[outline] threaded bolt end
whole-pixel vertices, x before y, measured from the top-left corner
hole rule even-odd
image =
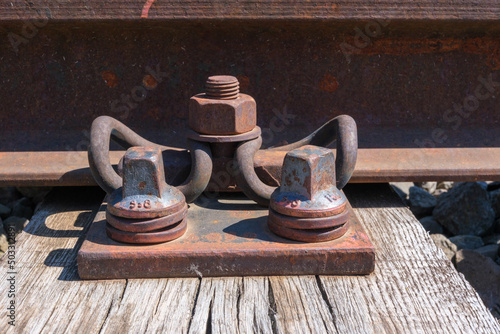
[[[239,83],[236,77],[220,75],[221,76],[212,76],[207,79],[206,84],[206,94],[208,97],[225,100],[234,99],[238,98],[239,94]]]

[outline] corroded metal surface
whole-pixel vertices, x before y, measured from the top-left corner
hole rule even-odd
[[[106,212],[106,219],[108,224],[119,230],[123,231],[132,232],[148,232],[162,229],[168,227],[177,223],[185,218],[187,214],[187,203],[184,207],[180,210],[169,215],[151,219],[129,219],[116,216],[109,213],[109,211]]]
[[[105,232],[111,239],[121,242],[141,244],[159,243],[173,240],[184,234],[187,228],[187,222],[186,217],[188,208],[183,193],[176,188],[169,185],[165,182],[165,173],[161,150],[159,146],[147,147],[136,146],[128,149],[122,160],[121,176],[122,174],[122,186],[109,194],[106,216],[107,222]]]
[[[350,226],[344,236],[335,240],[317,243],[307,243],[288,240],[280,237],[271,232],[267,226],[267,211],[241,195],[235,195],[209,199],[202,196],[190,206],[188,215],[189,225],[186,234],[175,240],[157,245],[131,245],[113,241],[102,232],[106,224],[104,210],[99,211],[78,254],[78,270],[82,279],[144,278],[149,277],[178,277],[268,275],[336,274],[340,275],[369,274],[374,270],[375,260],[375,250],[354,213],[350,219]]]
[[[308,218],[330,216],[342,212],[345,208],[347,200],[336,186],[335,165],[334,153],[331,150],[310,145],[306,145],[298,149],[293,150],[287,153],[283,164],[280,185],[271,195],[270,206],[273,210],[285,215],[297,217],[310,217]]]
[[[261,127],[256,126],[251,130],[244,133],[232,135],[215,135],[203,134],[190,130],[186,130],[186,136],[191,139],[203,142],[216,143],[231,143],[240,142],[253,139],[261,135]],[[219,122],[223,122],[220,119]]]
[[[311,218],[307,217],[298,217],[288,216],[282,215],[271,209],[270,210],[269,215],[270,219],[276,224],[290,229],[307,230],[330,228],[341,226],[347,222],[350,214],[350,212],[344,208],[344,210],[335,215],[323,217],[315,217]]]
[[[109,194],[115,192],[122,184],[122,178],[113,168],[110,162],[110,153],[109,149],[111,139],[120,145],[125,148],[136,146],[144,146],[157,148],[162,151],[162,156],[165,157],[172,168],[168,171],[170,175],[186,174],[181,170],[186,168],[186,164],[182,161],[186,159],[186,155],[182,156],[182,151],[153,143],[148,141],[137,134],[122,123],[115,119],[107,116],[100,116],[92,123],[88,156],[90,168],[95,179],[99,186]],[[188,140],[188,146],[190,153],[192,164],[188,177],[177,188],[185,195],[187,201],[190,202],[200,195],[206,187],[210,179],[212,172],[212,162],[210,148],[208,144],[196,141]],[[164,169],[162,162],[162,170]]]
[[[324,242],[337,239],[343,236],[348,230],[350,223],[346,220],[342,225],[334,227],[311,230],[309,229],[295,229],[286,227],[279,223],[281,221],[276,219],[273,213],[269,215],[268,225],[269,229],[274,233],[288,239],[293,240],[312,243]]]
[[[389,22],[376,37],[366,39],[365,22],[205,22],[178,22],[48,23],[31,38],[23,37],[23,24],[4,24],[0,32],[0,48],[5,51],[2,55],[2,99],[0,151],[85,151],[89,142],[88,125],[99,115],[109,115],[134,126],[133,130],[152,141],[175,147],[185,147],[183,130],[188,128],[188,98],[203,90],[206,77],[214,73],[228,73],[240,79],[240,92],[253,96],[259,107],[258,125],[264,130],[264,147],[300,139],[334,116],[345,113],[357,120],[361,148],[414,148],[429,147],[428,138],[435,147],[500,147],[500,121],[496,115],[500,102],[484,87],[480,94],[490,93],[490,97],[480,101],[479,107],[465,118],[455,111],[454,104],[460,105],[481,83],[480,78],[500,82],[500,26],[497,20],[487,25],[478,22],[441,24]],[[8,35],[15,34],[24,39],[15,52]],[[444,131],[443,136],[437,136],[432,133],[438,128]],[[345,51],[345,44],[355,47]],[[488,86],[495,92],[499,87]]]
[[[356,163],[358,146],[356,124],[353,118],[347,115],[339,115],[326,123],[317,130],[308,136],[294,143],[266,150],[259,150],[262,143],[262,137],[239,144],[235,154],[235,168],[237,172],[234,175],[238,187],[250,198],[262,205],[267,206],[275,187],[264,183],[258,176],[254,167],[254,160],[257,152],[276,151],[286,152],[307,145],[328,146],[335,142],[337,147],[337,158],[332,166],[332,172],[336,173],[337,177],[336,186],[342,188],[346,184],[352,175]],[[279,158],[269,163],[278,168],[270,168],[274,171],[281,171],[280,165],[283,160]]]
[[[106,235],[113,240],[124,243],[135,244],[153,244],[167,242],[174,240],[182,236],[187,231],[187,219],[185,218],[176,224],[159,230],[144,232],[131,232],[119,230],[108,224],[105,227]],[[154,257],[150,259],[154,262]],[[103,234],[102,229],[99,233]]]
[[[107,210],[112,214],[124,218],[141,219],[150,218],[156,218],[170,215],[179,211],[185,206],[185,198],[181,191],[169,185],[165,182],[165,175],[160,147],[141,147],[137,146],[129,149],[124,157],[123,175],[122,182],[123,186],[114,191],[110,194],[108,206]]]
[[[345,196],[336,186],[335,161],[334,155],[331,150],[311,145],[306,145],[291,151],[286,154],[282,170],[280,185],[271,196],[268,223],[270,230],[283,237],[294,240],[308,242],[320,242],[339,238],[347,231],[348,227],[349,210],[347,210],[347,200]]]
[[[202,93],[191,97],[189,104],[189,127],[198,133],[210,135],[233,135],[242,134],[251,131],[255,128],[257,121],[257,115],[256,102],[251,96],[239,93],[239,84],[238,79],[232,76],[210,76],[206,83],[206,93]]]

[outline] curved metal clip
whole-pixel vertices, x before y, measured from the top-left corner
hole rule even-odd
[[[341,115],[332,119],[308,136],[294,143],[287,145],[269,149],[276,151],[289,151],[307,145],[312,145],[326,147],[335,142],[337,147],[337,156],[335,162],[335,170],[337,178],[336,185],[338,189],[342,189],[347,183],[351,177],[356,163],[358,143],[357,138],[357,129],[356,124],[353,118],[347,115]],[[259,204],[264,206],[268,206],[271,195],[276,188],[268,185],[262,182],[257,175],[254,169],[254,157],[262,143],[262,137],[258,138],[239,144],[235,154],[236,171],[234,175],[237,185],[241,188],[245,195]]]
[[[90,144],[88,152],[89,165],[92,173],[96,181],[103,190],[110,194],[122,186],[122,178],[113,168],[110,162],[109,153],[110,139],[126,149],[135,146],[155,147],[160,148],[164,156],[166,157],[181,153],[188,153],[184,150],[177,150],[151,142],[143,138],[122,123],[115,119],[107,116],[100,116],[93,121],[91,129]],[[192,160],[190,173],[186,180],[176,188],[183,193],[188,203],[194,201],[205,189],[210,179],[212,172],[212,157],[209,144],[192,140],[188,140],[188,147]]]

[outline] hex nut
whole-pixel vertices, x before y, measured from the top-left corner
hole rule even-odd
[[[192,97],[189,104],[189,125],[191,129],[202,134],[215,135],[232,135],[245,133],[255,129],[257,119],[256,102],[251,96],[240,93],[237,98],[225,100],[210,98],[205,93],[201,93]]]

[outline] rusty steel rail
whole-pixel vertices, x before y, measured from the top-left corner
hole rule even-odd
[[[369,182],[448,180],[463,181],[490,180],[500,179],[500,148],[444,148],[410,149],[405,148],[395,149],[366,149],[360,148],[358,152],[357,164],[350,182],[356,183]],[[92,176],[87,159],[87,152],[67,151],[69,152],[0,152],[0,186],[84,186],[97,185]],[[280,168],[274,161],[283,161],[286,151],[259,151],[255,157],[254,164],[257,174],[264,180],[279,179]],[[117,164],[125,151],[110,151],[110,160],[112,164]],[[189,155],[184,159],[189,162]]]
[[[407,1],[395,0],[375,1],[369,0],[347,1],[318,1],[312,2],[303,0],[297,1],[292,0],[270,1],[229,1],[225,0],[205,1],[201,0],[193,1],[170,1],[160,2],[137,0],[70,0],[51,2],[36,0],[31,0],[29,8],[47,9],[51,15],[51,20],[148,20],[187,20],[228,19],[277,20],[281,19],[306,20],[316,19],[329,20],[351,19],[364,20],[379,18],[395,20],[425,19],[430,20],[461,20],[468,19],[497,20],[500,11],[495,0],[461,0],[456,2],[429,0],[419,0]],[[14,0],[0,3],[0,19],[7,20],[20,20],[39,19],[40,14],[35,10],[27,10],[25,2],[20,0]]]

